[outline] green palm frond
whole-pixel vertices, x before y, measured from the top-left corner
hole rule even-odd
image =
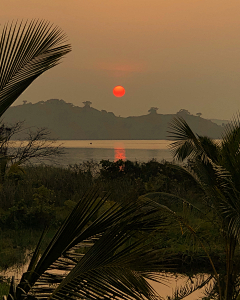
[[[222,197],[221,201],[219,201],[219,205],[221,210],[222,217],[224,221],[225,227],[225,232],[226,236],[233,237],[240,243],[240,193],[235,189],[236,190],[232,189],[234,190],[228,192],[228,194],[224,195],[226,197]]]
[[[230,173],[224,167],[214,164],[213,163],[211,169],[202,164],[195,163],[195,171],[197,172],[200,183],[201,181],[201,186],[206,198],[206,201],[209,202],[209,206],[208,206],[217,218],[219,224],[222,224],[219,232],[222,233],[223,237],[228,236],[233,236],[240,241],[240,193],[236,188],[234,184]]]
[[[230,206],[229,200],[230,194],[234,199],[238,199],[233,182],[233,174],[223,165],[219,165],[224,155],[223,147],[227,148],[227,147],[235,149],[236,153],[235,139],[232,135],[238,128],[238,122],[230,123],[231,128],[227,129],[228,134],[225,134],[225,139],[222,144],[214,141],[207,137],[195,136],[184,119],[175,119],[170,127],[174,130],[176,140],[178,141],[171,145],[177,155],[181,155],[184,153],[191,153],[187,156],[181,156],[181,159],[188,157],[192,158],[191,166],[192,172],[183,167],[177,166],[184,171],[182,172],[189,173],[210,201],[212,207],[221,219],[224,218],[223,214],[226,215],[226,211],[230,209],[229,207],[225,207],[228,203]],[[234,154],[229,156],[232,157],[237,156]],[[233,146],[230,146],[232,142]],[[230,159],[228,156],[226,159]]]
[[[102,298],[107,299],[111,299],[114,297],[118,297],[122,299],[152,299],[157,299],[153,290],[145,278],[149,274],[158,273],[163,270],[163,266],[167,267],[166,261],[162,261],[162,268],[159,267],[159,256],[156,250],[156,255],[152,255],[145,238],[132,242],[130,245],[126,246],[133,233],[131,223],[122,223],[116,226],[104,234],[85,255],[76,266],[62,282],[56,290],[52,293],[51,298],[56,299],[60,298],[65,299],[83,298],[89,295],[96,299]],[[73,282],[78,282],[78,286],[73,289]]]
[[[218,288],[213,291],[214,296],[218,295],[219,299],[227,298],[232,299],[231,295],[234,285],[231,281],[239,272],[239,267],[233,264],[236,254],[236,247],[239,246],[240,238],[240,190],[239,186],[240,178],[240,114],[238,114],[225,128],[222,140],[218,142],[206,137],[199,136],[194,134],[186,122],[182,118],[174,119],[170,126],[170,137],[177,140],[170,145],[175,157],[179,160],[188,159],[188,165],[191,169],[205,196],[201,199],[202,204],[208,204],[207,208],[211,210],[213,217],[217,223],[217,227],[225,243],[226,255],[226,273],[217,275],[216,271],[212,263]],[[192,229],[187,227],[190,233]]]
[[[26,297],[35,297],[39,299],[53,298],[58,299],[95,299],[99,298],[112,299],[114,295],[123,299],[158,299],[148,280],[149,279],[165,283],[165,278],[160,272],[173,269],[172,257],[163,256],[163,251],[158,246],[155,250],[155,245],[160,243],[159,234],[170,224],[156,206],[151,205],[152,201],[148,199],[121,204],[117,203],[106,209],[108,200],[108,194],[100,195],[98,190],[94,189],[85,195],[79,202],[64,223],[59,229],[39,260],[39,244],[37,247],[27,272],[23,276],[16,290],[16,300]]]
[[[180,226],[182,233],[183,234],[184,234],[183,229],[185,228],[187,233],[200,245],[208,258],[213,270],[213,274],[215,275],[211,276],[216,280],[219,292],[221,295],[219,274],[217,273],[216,269],[209,252],[207,248],[207,244],[205,240],[201,237],[199,235],[195,228],[193,228],[190,224],[188,219],[182,216],[178,213],[172,210],[168,207],[158,202],[155,197],[155,201],[151,201],[151,205],[156,208],[163,213],[170,220],[174,221]],[[149,197],[145,197],[146,201]]]
[[[98,219],[93,222],[92,220],[96,215],[99,209],[104,206],[107,200],[107,195],[100,197],[96,191],[92,191],[85,195],[81,201],[79,201],[72,212],[59,229],[42,255],[33,272],[24,274],[22,279],[20,285],[26,292],[49,268],[62,270],[61,269],[66,267],[66,258],[68,261],[68,265],[71,269],[75,264],[74,257],[71,259],[71,253],[76,246],[82,247],[81,242],[88,240],[87,246],[91,246],[98,237],[98,234],[102,233],[110,225],[114,222],[113,214],[117,221],[117,215],[119,208],[115,212],[115,206],[110,209]],[[77,254],[76,254],[76,256],[82,256]],[[87,225],[88,227],[84,230]]]
[[[54,26],[43,20],[31,20],[33,21],[22,23],[14,22],[10,24],[6,24],[3,29],[0,39],[0,117],[11,105],[34,80],[44,72],[57,65],[62,57],[72,50],[70,44],[65,44],[67,38],[60,28]]]

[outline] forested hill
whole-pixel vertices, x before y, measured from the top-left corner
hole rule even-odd
[[[121,117],[115,116],[113,112],[108,112],[104,110],[100,111],[90,106],[91,102],[88,101],[84,102],[84,107],[79,107],[61,100],[56,99],[52,99],[47,101],[42,101],[35,104],[25,102],[23,105],[13,106],[9,108],[3,116],[4,123],[14,123],[25,120],[25,127],[46,127],[51,131],[52,136],[64,140],[86,140],[103,139],[125,140],[129,139],[144,140],[166,139],[168,134],[167,132],[169,123],[174,117],[181,116],[186,120],[194,132],[200,135],[206,135],[213,138],[220,138],[223,130],[223,127],[201,117],[192,115],[184,109],[176,114],[158,114],[154,108],[150,109],[150,113],[146,115],[131,117]]]

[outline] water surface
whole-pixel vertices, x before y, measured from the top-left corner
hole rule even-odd
[[[64,165],[79,163],[86,161],[93,160],[99,162],[102,160],[108,160],[112,161],[116,160],[120,158],[124,158],[132,161],[136,161],[146,162],[152,159],[155,159],[159,161],[165,160],[169,161],[173,161],[173,157],[168,147],[171,141],[161,140],[91,140],[64,140],[62,141],[58,141],[58,144],[60,144],[65,148],[66,154],[61,158],[60,163]],[[120,156],[117,155],[120,153]]]
[[[174,274],[166,273],[162,273],[162,283],[158,283],[153,281],[149,281],[152,286],[155,290],[163,299],[168,300],[168,296],[172,296],[174,292],[177,288],[184,287],[184,285],[188,283],[189,278],[180,274],[172,275]],[[10,268],[4,272],[0,272],[0,276],[2,276],[10,278],[15,275],[15,279],[18,281],[20,280],[23,273],[27,271],[28,266],[30,259],[30,255],[27,263],[22,266],[14,266]],[[196,291],[190,295],[184,298],[184,300],[195,300],[200,299],[204,296],[203,289]],[[205,276],[207,279],[208,275],[206,274],[199,274],[199,276]],[[196,276],[193,280],[193,281],[197,280],[198,276]],[[30,254],[30,251],[27,251],[28,255]]]

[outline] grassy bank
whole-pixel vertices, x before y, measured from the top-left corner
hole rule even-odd
[[[11,229],[5,229],[0,231],[1,248],[0,251],[0,271],[3,271],[13,266],[17,267],[24,264],[28,261],[29,257],[36,246],[39,239],[41,235],[42,231],[37,229],[30,229],[24,228],[26,229],[19,229],[15,230]],[[42,249],[44,249],[52,238],[57,229],[52,228],[47,233],[42,246]],[[28,253],[28,255],[25,254]]]

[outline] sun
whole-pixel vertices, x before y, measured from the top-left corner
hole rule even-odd
[[[120,86],[115,86],[113,90],[113,92],[114,96],[119,97],[120,97],[124,96],[125,92],[125,91],[124,87],[123,87],[119,85]]]

